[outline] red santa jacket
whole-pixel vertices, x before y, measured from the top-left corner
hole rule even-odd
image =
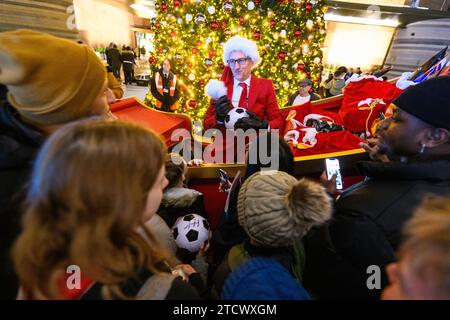
[[[271,80],[263,78],[258,78],[253,75],[251,75],[250,88],[248,106],[248,110],[254,113],[262,120],[268,120],[271,129],[276,129],[283,130],[284,123],[280,109],[276,99],[274,87]],[[221,78],[227,88],[227,95],[229,100],[231,101],[233,93],[233,89],[234,79],[230,67],[225,67],[223,72]],[[206,112],[203,123],[205,130],[217,127],[214,104],[212,102]]]

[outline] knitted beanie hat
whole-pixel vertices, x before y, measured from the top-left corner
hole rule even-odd
[[[101,61],[91,49],[86,46],[43,33],[26,30],[0,33],[0,82],[8,87],[8,100],[23,118],[36,125],[61,124],[85,117],[92,113],[91,106],[100,93],[105,83],[106,71]]]
[[[404,111],[437,128],[444,128],[450,131],[450,76],[443,76],[430,79],[413,86],[408,87],[403,93],[392,102],[396,106]]]
[[[255,173],[245,181],[239,192],[237,209],[239,222],[249,237],[261,246],[270,247],[280,247],[292,245],[296,241],[300,239],[309,231],[312,226],[321,224],[331,218],[332,208],[330,198],[322,186],[307,179],[298,180],[285,172],[274,171],[271,175],[267,171]]]

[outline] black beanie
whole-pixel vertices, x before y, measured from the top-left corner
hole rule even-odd
[[[428,80],[408,88],[398,97],[392,102],[396,106],[402,110],[433,126],[437,128],[444,128],[450,131],[450,76],[442,76]]]

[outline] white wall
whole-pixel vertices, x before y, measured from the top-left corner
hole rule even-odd
[[[360,67],[364,70],[370,69],[374,65],[381,65],[389,47],[395,28],[391,27],[377,26],[327,21],[327,34],[324,46],[324,62],[325,66],[338,67],[342,65],[348,67]]]
[[[119,45],[133,45],[132,40],[133,34],[130,28],[133,24],[133,16],[128,12],[108,4],[93,0],[74,0],[75,13],[77,21],[77,25],[84,40],[88,41],[90,45],[94,47],[99,46],[107,46],[111,41]]]

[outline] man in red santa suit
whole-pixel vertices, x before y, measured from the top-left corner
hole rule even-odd
[[[234,36],[225,43],[223,59],[225,66],[221,78],[227,89],[227,94],[221,97],[216,100],[212,100],[210,105],[206,112],[204,120],[204,129],[217,128],[222,129],[225,117],[232,107],[241,107],[246,109],[251,113],[249,117],[239,119],[235,125],[235,129],[277,129],[282,130],[284,122],[276,98],[274,87],[271,80],[262,78],[255,77],[252,73],[252,69],[257,66],[261,59],[257,50],[256,44],[248,39],[238,36]]]

